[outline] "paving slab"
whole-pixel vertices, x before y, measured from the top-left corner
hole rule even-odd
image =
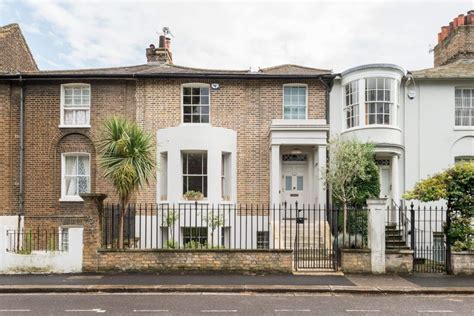
[[[346,275],[347,278],[353,283],[358,286],[374,286],[397,287],[419,287],[420,285],[413,283],[406,279],[400,276],[396,275],[366,275],[360,274],[362,275],[351,274],[353,275]]]

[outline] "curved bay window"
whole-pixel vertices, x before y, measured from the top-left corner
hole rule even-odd
[[[392,124],[392,119],[394,108],[394,96],[395,80],[390,78],[367,78],[365,81],[365,124],[368,125],[375,124],[388,125]]]
[[[345,94],[344,115],[346,128],[351,128],[359,125],[359,92],[358,81],[353,81],[345,85]]]

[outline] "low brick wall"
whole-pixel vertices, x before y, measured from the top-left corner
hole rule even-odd
[[[452,252],[451,255],[451,259],[453,274],[473,275],[474,273],[474,252],[465,251],[463,252]]]
[[[386,273],[406,274],[413,272],[413,250],[386,250],[385,263]]]
[[[345,273],[371,273],[371,253],[370,249],[341,249],[341,270]]]
[[[98,251],[96,267],[89,267],[89,271],[103,272],[112,271],[121,272],[125,271],[132,272],[144,271],[163,272],[169,273],[186,271],[191,272],[226,272],[247,273],[254,272],[277,273],[292,273],[292,261],[293,257],[292,250],[181,250],[177,251],[167,250],[129,250],[121,251],[108,249]]]

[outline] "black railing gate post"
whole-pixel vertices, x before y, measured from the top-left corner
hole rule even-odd
[[[410,247],[413,252],[414,260],[416,256],[415,247],[415,216],[414,205],[415,204],[411,203],[410,208],[410,232],[411,236],[410,243]]]
[[[452,211],[450,206],[448,202],[448,207],[446,211],[446,226],[445,230],[446,238],[446,260],[445,258],[446,270],[447,274],[453,274],[451,262],[451,242],[450,238],[451,218],[451,211]]]

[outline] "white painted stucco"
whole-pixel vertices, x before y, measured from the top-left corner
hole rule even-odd
[[[7,236],[6,232],[8,228],[2,225],[0,227],[0,274],[29,273],[76,273],[82,271],[83,245],[83,227],[69,227],[69,244],[68,251],[58,252],[60,251],[33,251],[29,254],[19,254],[9,251]]]
[[[391,172],[396,173],[397,177],[391,179],[391,194],[395,196],[395,200],[399,200],[403,193],[412,188],[416,182],[453,165],[456,156],[470,157],[474,156],[474,127],[455,127],[455,87],[467,87],[474,88],[474,80],[463,80],[459,79],[439,80],[415,79],[415,84],[411,81],[407,83],[407,78],[399,66],[387,64],[376,64],[357,67],[342,73],[340,77],[336,78],[330,96],[330,131],[332,136],[340,135],[365,141],[373,142],[376,146],[376,151],[380,158],[386,157],[391,159]],[[354,80],[362,80],[371,77],[388,77],[400,81],[398,97],[394,100],[398,100],[397,111],[393,113],[396,117],[392,125],[363,125],[362,117],[360,126],[349,129],[344,129],[344,85]],[[359,89],[359,107],[363,109],[365,93]],[[409,99],[407,95],[408,91],[415,91],[415,99]]]
[[[161,153],[167,153],[167,159],[166,165],[161,164],[158,169],[158,179],[165,171],[166,177],[167,189],[166,200],[161,200],[163,188],[158,185],[157,190],[158,202],[177,203],[184,202],[183,194],[182,161],[182,152],[203,151],[207,152],[208,171],[208,196],[206,200],[207,203],[219,203],[223,202],[221,191],[221,182],[222,154],[226,153],[230,154],[230,175],[230,200],[225,202],[236,202],[237,190],[236,172],[237,168],[237,134],[234,130],[218,127],[213,127],[208,124],[183,124],[179,126],[157,130],[158,150],[157,156],[160,161]]]

